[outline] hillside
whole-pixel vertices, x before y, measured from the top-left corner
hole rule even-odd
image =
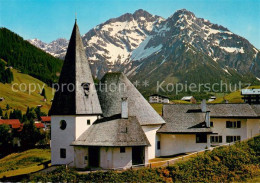
[[[32,107],[37,107],[38,105],[42,105],[41,111],[48,113],[51,105],[50,99],[51,100],[53,99],[52,88],[48,87],[46,84],[39,80],[31,76],[19,72],[15,69],[10,70],[13,72],[14,80],[11,84],[6,84],[0,83],[0,99],[2,96],[5,100],[1,102],[0,103],[0,107],[5,110],[6,105],[9,104],[11,108],[23,110],[21,111],[26,112],[27,106]],[[20,91],[16,92],[12,91],[12,84],[16,83],[18,84],[13,87],[16,90],[18,90],[20,85],[22,86],[22,91],[26,85],[27,88],[29,88],[29,84],[32,83],[37,85],[38,89],[30,94],[29,95],[28,89],[24,92]],[[42,86],[46,85],[45,90],[46,90],[47,102],[43,102],[43,97],[39,94],[41,90],[40,90],[38,86],[42,87]],[[20,84],[25,83],[22,85]]]
[[[229,103],[242,103],[244,102],[242,98],[241,91],[239,90],[234,92],[233,92],[229,94],[219,97],[216,97],[218,98],[210,103],[224,103],[226,99]],[[248,87],[248,89],[253,89],[251,88],[260,89],[260,86],[250,86],[252,87]]]
[[[30,75],[41,80],[50,85],[52,83],[58,81],[58,77],[62,67],[63,61],[54,57],[29,43],[29,42],[25,40],[21,37],[13,32],[5,28],[0,28],[0,58],[7,62],[7,66],[11,66],[16,69],[20,70],[22,72]]]
[[[39,166],[37,165],[39,164],[46,161],[50,160],[51,156],[50,150],[48,149],[32,149],[19,153],[14,153],[7,156],[1,159],[0,160],[0,178],[5,177],[15,176],[18,175],[25,174],[37,171],[43,169],[43,165]]]

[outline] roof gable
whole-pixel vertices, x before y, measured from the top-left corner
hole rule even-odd
[[[90,128],[85,131],[77,140],[72,143],[72,145],[95,146],[146,146],[150,145],[150,144],[136,117],[130,117],[127,119],[104,119],[98,120],[90,126]]]

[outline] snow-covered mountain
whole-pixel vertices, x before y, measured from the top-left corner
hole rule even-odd
[[[235,82],[249,77],[255,79],[260,78],[260,59],[259,50],[242,37],[233,33],[226,28],[220,25],[214,24],[209,21],[202,18],[198,18],[191,12],[184,9],[177,11],[167,19],[149,13],[143,10],[138,10],[132,14],[127,13],[117,18],[111,19],[97,26],[82,36],[86,50],[86,54],[90,63],[93,74],[100,78],[108,71],[124,71],[131,79],[145,79],[149,81],[153,81],[158,78],[168,81],[181,82],[187,81],[192,82],[210,82],[221,79]],[[30,40],[31,43],[48,52],[60,58],[64,57],[68,41],[64,40],[63,42],[55,41],[49,44],[45,44],[39,40]]]
[[[259,80],[260,76],[260,59],[259,50],[257,49],[244,38],[233,33],[225,27],[215,24],[202,18],[197,18],[193,13],[183,9],[176,12],[166,20],[162,21],[159,25],[152,30],[157,33],[147,37],[132,53],[128,64],[123,68],[125,73],[134,80],[136,79],[152,81],[159,80],[163,81],[186,82],[211,82],[219,80],[226,80],[230,82],[245,81],[249,76],[251,81]]]
[[[128,61],[133,51],[149,36],[156,33],[152,30],[156,27],[164,20],[163,18],[149,13],[143,10],[138,10],[132,14],[127,13],[117,18],[110,19],[104,23],[97,26],[84,35],[83,36],[83,42],[86,47],[86,53],[91,64],[92,68],[93,74],[99,77],[102,77],[104,73],[110,70],[114,71],[119,69],[124,63]]]
[[[54,56],[58,58],[62,58],[62,60],[65,56],[69,41],[63,38],[60,38],[56,40],[51,42],[52,43],[48,43],[42,42],[42,41],[38,39],[34,39],[28,40],[30,43],[41,49]]]

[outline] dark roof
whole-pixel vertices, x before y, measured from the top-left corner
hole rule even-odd
[[[181,105],[176,104],[172,105],[164,105],[163,108],[163,117],[166,122],[166,124],[161,127],[157,132],[160,133],[212,133],[211,129],[206,127],[205,119],[206,117],[206,113],[201,112],[201,110],[197,110],[197,105]]]
[[[75,23],[67,51],[60,77],[59,84],[60,88],[64,87],[56,92],[54,98],[50,112],[51,115],[64,115],[87,114],[100,114],[102,113],[95,87],[90,68],[83,45],[78,26],[76,22]],[[85,91],[81,85],[89,82],[90,86],[88,97],[85,95]],[[73,84],[76,88],[72,91]],[[66,86],[70,86],[69,88]]]
[[[150,94],[150,98],[152,96],[157,96],[167,99],[168,99],[170,98],[162,95],[156,94],[152,94],[151,96]]]
[[[147,101],[140,93],[124,74],[120,73],[107,73],[101,80],[98,90],[98,94],[100,102],[104,117],[110,117],[121,113],[121,101],[122,97],[128,97],[128,108],[129,116],[136,116],[141,125],[148,125],[163,124],[166,122],[162,118],[152,107]]]
[[[91,125],[77,140],[72,143],[72,145],[87,146],[149,146],[150,144],[136,117],[130,117],[127,119],[120,119],[120,114],[118,117],[114,118],[113,117],[109,118],[105,118],[98,120]]]

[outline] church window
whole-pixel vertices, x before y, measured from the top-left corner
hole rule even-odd
[[[125,153],[125,147],[120,147],[120,153]]]
[[[160,141],[157,141],[157,150],[160,150],[161,148],[161,146]]]
[[[207,143],[207,134],[202,133],[200,134],[196,134],[196,143]]]
[[[91,124],[90,120],[87,120],[87,125],[90,125]]]
[[[60,158],[64,158],[62,159],[66,158],[66,149],[61,148],[60,151]]]
[[[60,123],[60,128],[61,130],[65,130],[67,125],[66,121],[65,120],[61,120]]]

